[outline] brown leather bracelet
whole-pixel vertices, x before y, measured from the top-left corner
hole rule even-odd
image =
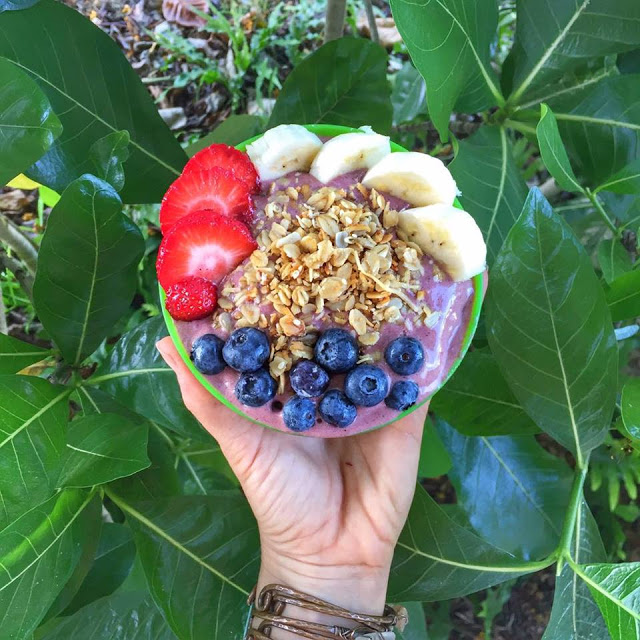
[[[389,640],[394,637],[393,629],[397,627],[401,632],[408,622],[408,614],[404,607],[386,605],[382,616],[355,613],[333,604],[283,585],[269,584],[258,594],[255,586],[248,599],[251,609],[244,640],[269,640],[272,629],[277,628],[311,640],[354,640],[360,637],[376,640]],[[357,623],[356,627],[347,627],[336,625],[326,625],[315,622],[300,620],[284,615],[284,611],[288,604],[293,606],[334,617],[338,617]],[[261,620],[258,626],[253,626],[254,618]]]

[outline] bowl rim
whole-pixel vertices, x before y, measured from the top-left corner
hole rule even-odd
[[[431,400],[436,393],[445,385],[458,368],[469,348],[477,328],[484,296],[484,282],[485,272],[472,277],[474,293],[469,319],[458,353],[447,374],[435,390],[420,402],[406,410],[397,414],[393,419],[365,430],[345,434],[343,430],[337,430],[336,437],[347,437],[379,429],[407,416]],[[165,303],[166,297],[165,291],[158,282],[162,314],[170,336],[179,354],[190,371],[201,384],[219,401],[238,415],[262,427],[290,435],[304,437],[314,437],[309,434],[280,430],[273,426],[255,419],[243,412],[241,408],[230,401],[200,372],[195,367],[187,350],[181,340],[175,321],[167,312]],[[339,125],[317,124],[301,125],[316,135],[334,137],[343,133],[365,133],[360,129]],[[264,132],[236,145],[237,150],[245,151],[248,144],[262,137]],[[391,152],[407,151],[407,149],[396,143],[391,141]],[[457,197],[453,206],[463,209]]]

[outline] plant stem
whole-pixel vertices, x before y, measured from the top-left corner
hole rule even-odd
[[[602,205],[599,201],[596,194],[593,193],[589,188],[585,188],[584,192],[587,197],[593,205],[602,218],[605,223],[612,231],[616,237],[619,235],[619,231],[614,223],[604,209]]]
[[[526,124],[521,122],[509,119],[506,119],[503,123],[505,127],[514,129],[514,130],[531,135],[536,135],[536,131],[535,127]]]
[[[325,19],[325,35],[324,39],[325,43],[335,39],[339,38],[343,35],[345,19],[346,19],[346,0],[327,0]]]
[[[372,0],[364,0],[364,5],[369,27],[371,39],[374,43],[379,43],[379,36],[378,32],[372,4]]]
[[[0,213],[0,240],[8,245],[21,259],[25,264],[28,270],[34,275],[36,270],[37,258],[37,250],[30,240],[20,231],[18,227],[14,224],[5,216]]]
[[[32,300],[33,280],[33,275],[29,273],[23,264],[7,254],[5,250],[0,246],[0,267],[4,268],[12,273],[29,299]]]
[[[6,309],[5,307],[1,289],[0,290],[0,334],[8,335],[8,329],[6,315]]]
[[[562,570],[563,560],[570,556],[570,548],[574,533],[578,512],[583,496],[583,489],[588,469],[588,459],[582,469],[576,469],[572,486],[568,508],[563,525],[561,537],[558,547],[558,573]]]

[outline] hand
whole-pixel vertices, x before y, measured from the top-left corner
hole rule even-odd
[[[285,584],[355,611],[381,615],[385,599],[387,582],[395,544],[406,519],[415,489],[421,438],[427,407],[423,407],[401,420],[376,431],[339,439],[319,439],[289,435],[259,427],[239,417],[213,398],[192,375],[177,352],[170,338],[165,338],[156,345],[165,361],[176,373],[186,406],[217,441],[240,482],[258,522],[262,551],[259,588],[271,582]]]

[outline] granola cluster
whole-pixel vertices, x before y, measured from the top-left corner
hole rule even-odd
[[[399,216],[381,194],[357,184],[353,190],[324,187],[312,193],[308,185],[272,192],[264,211],[265,216],[257,225],[257,248],[235,276],[227,279],[218,301],[219,311],[214,318],[214,326],[228,332],[240,327],[255,326],[267,332],[271,338],[270,372],[280,383],[279,393],[284,390],[284,375],[299,358],[311,358],[318,333],[326,326],[343,325],[351,327],[364,349],[378,344],[382,323],[405,323],[409,328],[419,323],[432,327],[438,316],[425,304],[425,293],[420,287],[420,279],[424,271],[420,247],[406,239],[396,227]],[[360,362],[375,361],[383,356],[374,349],[368,349]]]

